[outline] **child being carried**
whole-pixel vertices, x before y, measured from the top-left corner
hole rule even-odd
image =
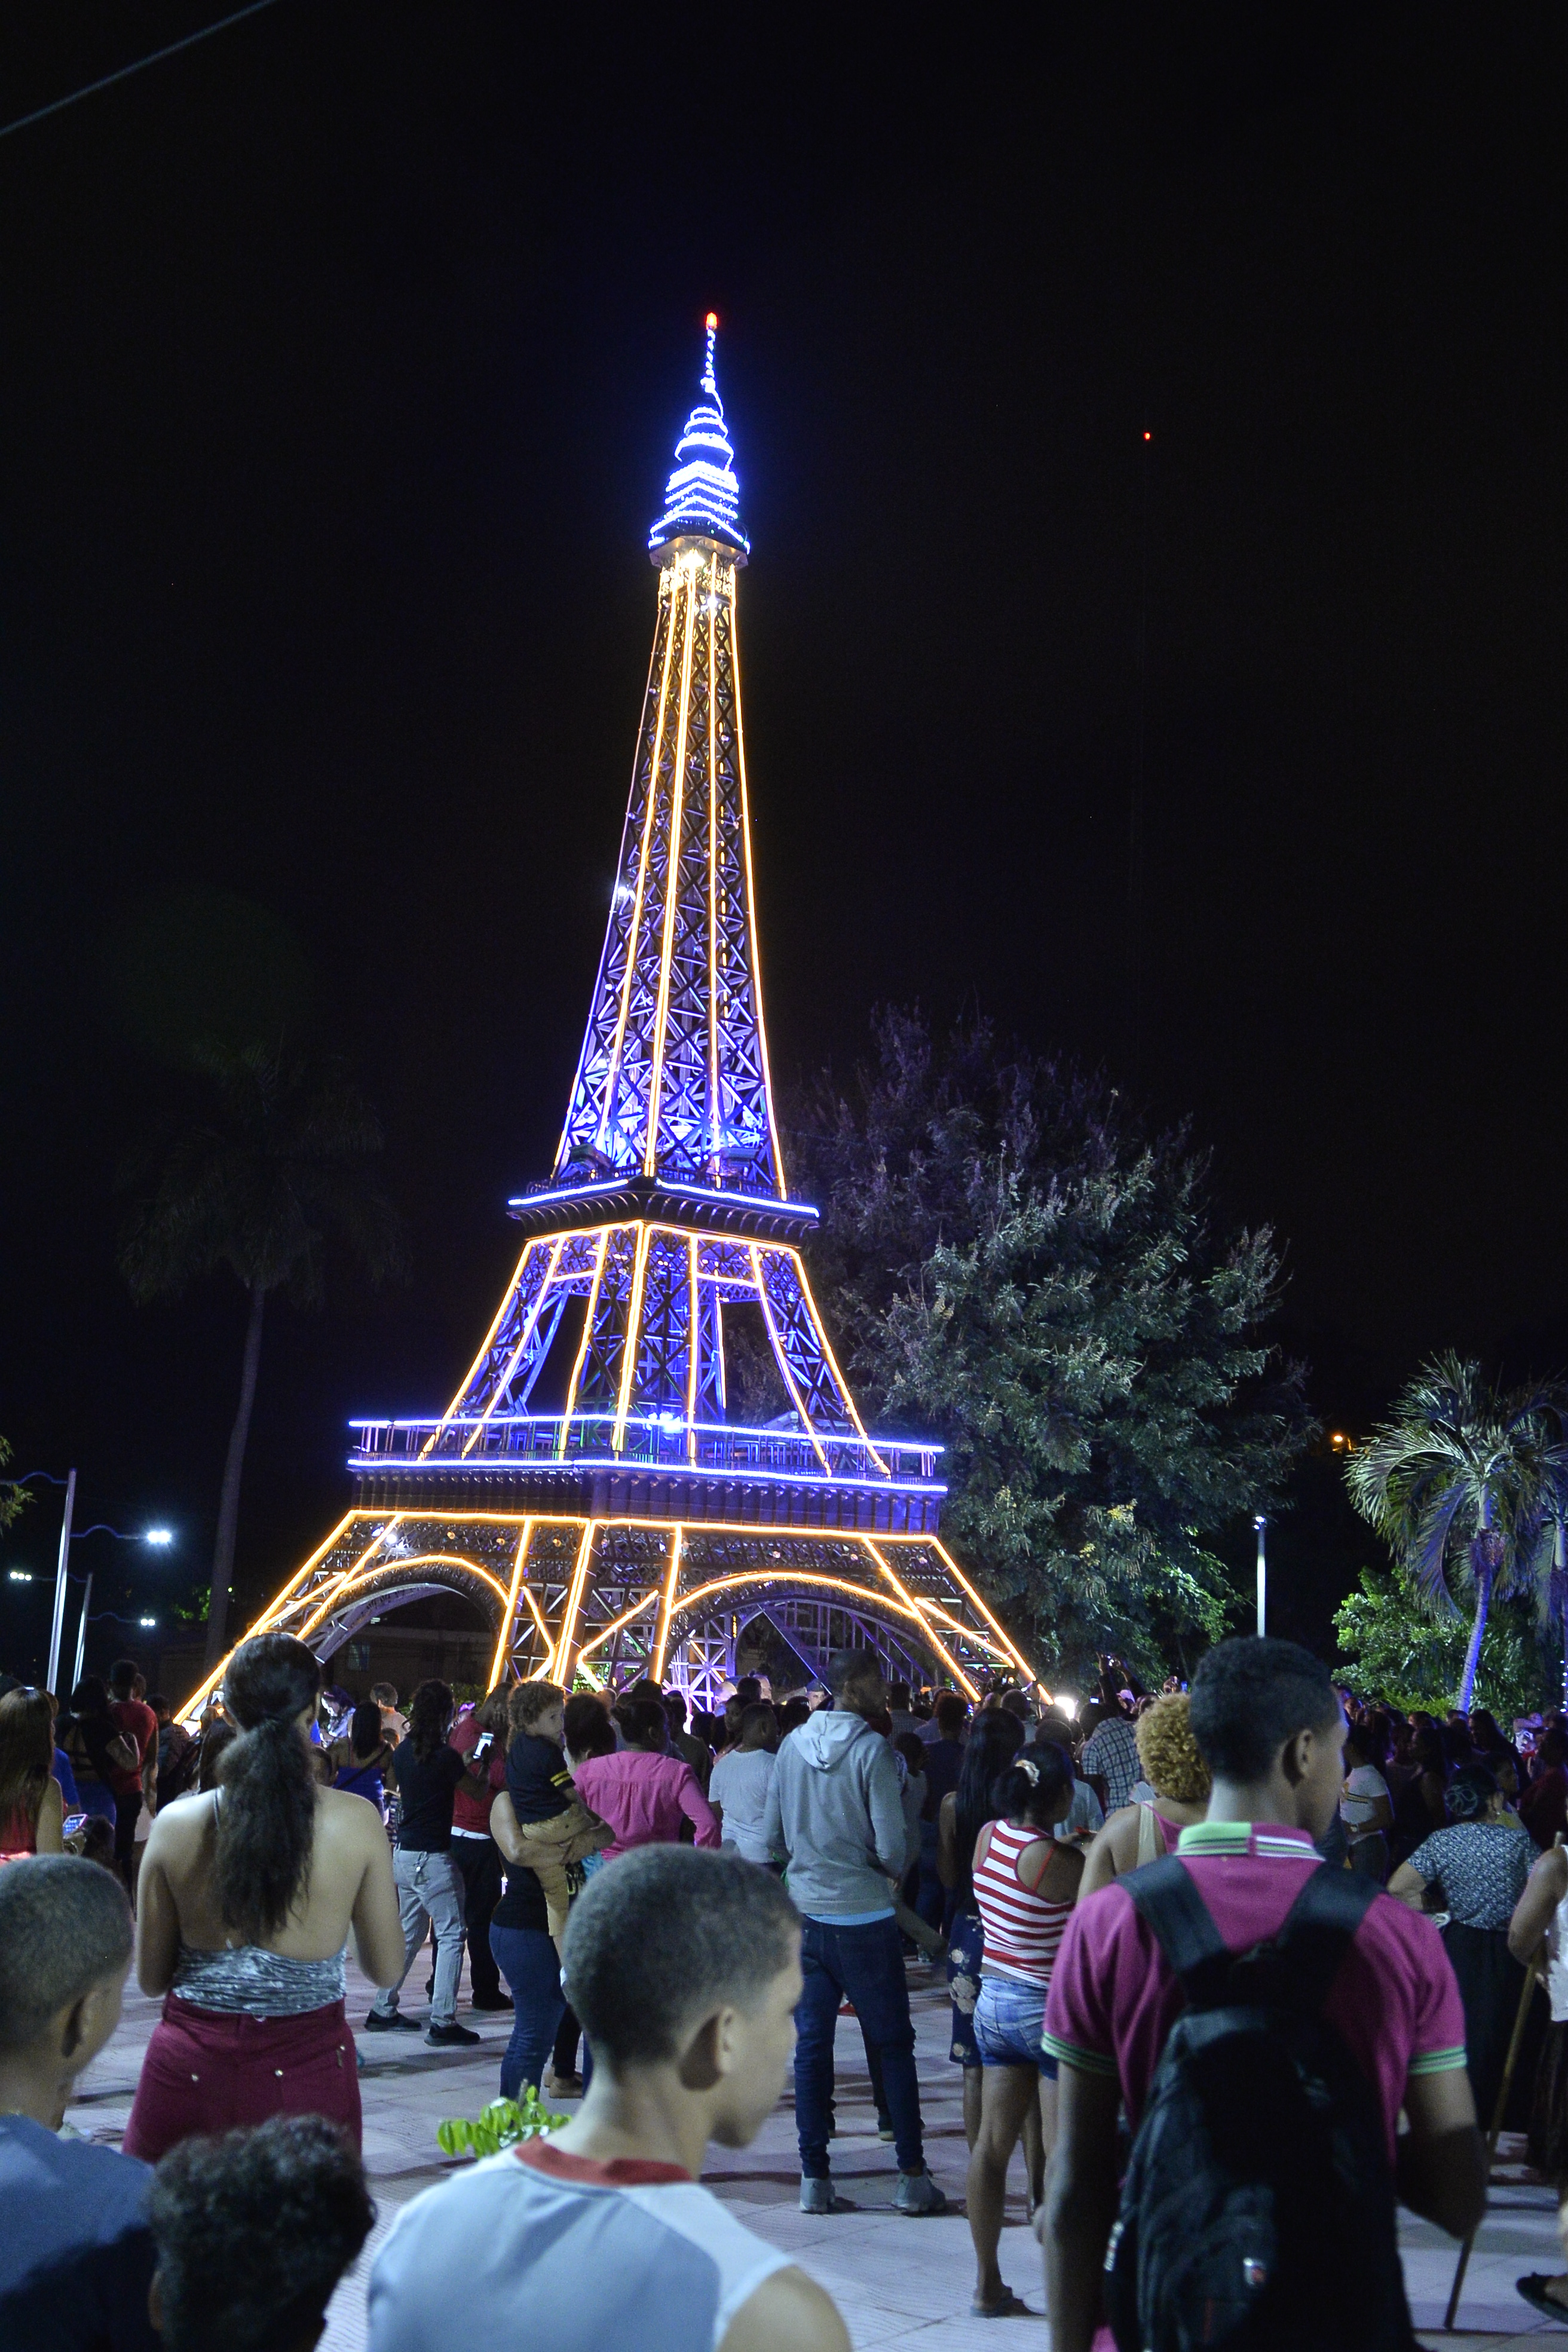
[[[614,1832],[589,1811],[578,1798],[563,1748],[566,1694],[552,1684],[535,1681],[520,1684],[510,1696],[506,1785],[492,1802],[490,1830],[508,1864],[533,1872],[544,1893],[550,1934],[559,1946],[572,1899],[584,1883],[584,1862],[613,1842]]]

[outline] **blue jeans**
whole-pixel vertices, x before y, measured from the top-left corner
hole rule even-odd
[[[541,1930],[491,1925],[489,1931],[490,1950],[511,1994],[515,2021],[500,2070],[500,2096],[516,2099],[523,2084],[540,2088],[565,2007],[561,1983],[561,1964],[553,1940]]]
[[[892,1917],[847,1928],[807,1916],[803,1925],[802,1963],[805,1986],[795,2014],[798,2039],[795,2059],[795,2109],[802,2170],[806,2179],[829,2177],[828,2140],[834,2079],[834,2034],[842,1999],[854,2005],[868,2049],[879,2056],[887,2106],[893,2124],[898,2167],[903,2172],[921,2172],[924,2162],[914,2050],[915,2044],[900,1934]]]

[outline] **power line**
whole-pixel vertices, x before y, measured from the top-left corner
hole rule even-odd
[[[82,88],[0,128],[0,138],[7,137],[130,77],[167,58],[184,50],[273,5],[273,0],[249,0],[248,5]]]

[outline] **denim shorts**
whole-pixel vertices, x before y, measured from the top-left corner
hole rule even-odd
[[[989,1976],[983,1979],[973,2017],[973,2038],[982,2066],[1033,2066],[1047,2079],[1057,2079],[1058,2061],[1042,2048],[1042,2033],[1047,1989],[1022,1980]]]

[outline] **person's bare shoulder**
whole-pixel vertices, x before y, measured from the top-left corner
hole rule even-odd
[[[372,1801],[353,1791],[323,1787],[317,1791],[317,1832],[324,1831],[331,1837],[367,1843],[373,1838],[386,1839],[381,1811]]]
[[[793,2266],[773,2272],[740,2307],[721,2339],[721,2352],[850,2352],[851,2336],[831,2296],[802,2270]]]
[[[155,1854],[159,1860],[179,1860],[196,1852],[213,1832],[216,1823],[212,1791],[192,1791],[161,1804],[153,1818],[146,1844],[148,1855]]]

